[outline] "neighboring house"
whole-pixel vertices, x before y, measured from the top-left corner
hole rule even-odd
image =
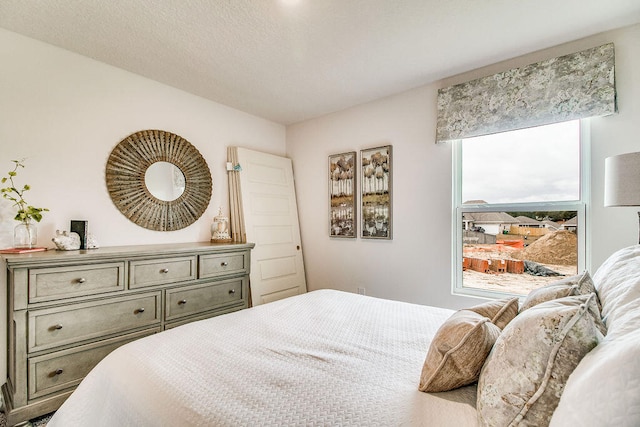
[[[502,234],[506,229],[507,233],[512,225],[517,225],[520,221],[505,212],[475,212],[471,213],[467,212],[463,214],[463,220],[464,230],[483,231],[479,229],[483,229],[485,233],[495,235]]]
[[[552,231],[556,231],[560,229],[560,225],[559,224],[549,220],[545,220],[541,222],[541,223],[543,227],[548,229]]]
[[[519,221],[519,227],[540,228],[544,228],[544,227],[543,223],[532,218],[531,218],[524,216],[519,216],[515,218],[515,219]]]
[[[578,224],[577,223],[577,217],[573,217],[565,222],[561,225],[560,229],[565,230],[576,232]]]

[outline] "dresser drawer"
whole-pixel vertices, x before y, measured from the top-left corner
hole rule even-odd
[[[129,268],[129,288],[131,289],[177,282],[195,280],[196,262],[196,256],[189,257],[167,258],[147,260],[130,261]]]
[[[230,274],[240,273],[244,273],[248,272],[249,252],[240,252],[242,253],[202,255],[199,256],[198,278],[207,278]]]
[[[246,278],[238,278],[219,282],[193,286],[186,288],[180,288],[167,290],[166,298],[165,319],[167,321],[215,309],[215,308],[243,300],[243,285]]]
[[[112,298],[94,302],[76,304],[48,309],[35,310],[28,312],[28,351],[33,352],[138,328],[148,327],[160,323],[161,313],[161,293],[157,292],[127,297]]]
[[[33,303],[108,292],[123,290],[125,276],[124,272],[125,262],[94,264],[87,265],[29,269],[29,303]]]
[[[101,360],[112,351],[118,347],[139,338],[160,332],[160,326],[154,328],[127,335],[45,355],[28,359],[29,375],[29,399],[38,398],[53,393],[77,386],[87,373]]]
[[[223,307],[213,311],[206,312],[202,314],[194,316],[180,318],[175,321],[165,323],[164,330],[170,329],[190,323],[195,321],[202,320],[221,315],[241,310],[247,307],[245,305],[235,305],[227,307]]]

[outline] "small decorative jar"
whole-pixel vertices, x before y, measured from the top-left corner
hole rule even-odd
[[[223,216],[221,206],[219,209],[218,215],[214,217],[211,229],[212,235],[211,242],[216,243],[227,243],[232,241],[228,231],[228,217]]]
[[[37,246],[37,226],[27,219],[18,224],[14,229],[14,247],[24,249],[22,248],[31,249]]]

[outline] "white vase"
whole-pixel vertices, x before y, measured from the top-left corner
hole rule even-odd
[[[19,223],[14,229],[14,248],[26,248],[30,249],[36,247],[37,241],[37,226],[29,220],[26,220]]]

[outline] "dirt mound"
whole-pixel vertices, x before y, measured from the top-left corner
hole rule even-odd
[[[544,264],[565,265],[577,265],[577,237],[575,233],[563,230],[559,230],[545,235],[517,253],[513,254],[514,258],[533,261]]]

